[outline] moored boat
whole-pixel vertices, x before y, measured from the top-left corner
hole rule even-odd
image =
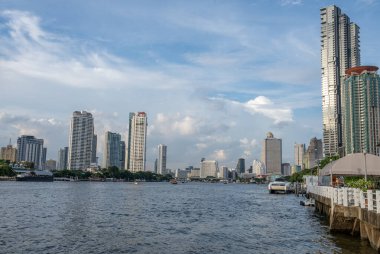
[[[50,171],[42,170],[38,170],[34,171],[30,171],[19,174],[16,177],[16,181],[25,181],[44,182],[52,182],[53,180],[53,175]]]
[[[175,179],[171,179],[170,182],[172,184],[177,184],[177,180]]]

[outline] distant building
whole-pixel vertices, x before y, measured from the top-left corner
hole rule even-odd
[[[181,180],[187,180],[188,178],[188,171],[186,170],[181,169],[177,169],[175,174],[175,178]]]
[[[305,149],[305,144],[294,144],[294,164],[297,165],[301,166],[302,171],[303,170],[305,165],[304,164],[304,158],[306,147]]]
[[[44,150],[43,143],[44,145],[44,140],[42,139],[38,139],[33,136],[25,135],[23,135],[17,139],[17,161],[20,162],[24,161],[26,162],[30,162],[34,163],[34,168],[37,169],[43,169]]]
[[[266,173],[269,174],[275,174],[280,175],[281,173],[282,157],[282,140],[277,138],[274,138],[273,133],[269,132],[266,139],[264,140],[262,150],[262,161],[264,164],[266,169]]]
[[[368,153],[378,155],[380,143],[379,135],[380,113],[380,78],[377,73],[378,67],[374,66],[361,66],[348,69],[346,72],[347,76],[342,88],[342,114],[343,136],[343,145],[346,155],[353,153]]]
[[[69,143],[68,169],[73,170],[86,170],[91,164],[94,159],[94,150],[96,142],[94,139],[95,138],[94,131],[94,120],[92,114],[88,112],[84,111],[74,111],[72,117],[70,126]],[[96,158],[96,151],[95,153],[95,160]]]
[[[96,165],[98,164],[97,151],[97,135],[94,134],[93,137],[91,151],[91,164],[96,164]]]
[[[17,148],[12,147],[12,145],[8,145],[5,147],[1,147],[0,154],[0,159],[5,160],[9,160],[11,162],[16,162],[17,160]]]
[[[200,174],[200,178],[204,178],[211,177],[215,178],[217,177],[218,165],[217,161],[213,160],[211,161],[203,160],[201,163]]]
[[[243,158],[239,158],[238,161],[236,168],[237,173],[240,174],[245,173],[245,159]]]
[[[45,147],[44,147],[43,150],[41,162],[41,169],[46,169],[47,152],[47,148]]]
[[[120,169],[125,169],[125,160],[126,150],[126,146],[125,141],[120,141],[120,156],[119,154],[120,162]]]
[[[228,167],[224,166],[223,166],[219,168],[218,177],[218,178],[223,179],[228,179]]]
[[[190,172],[190,178],[195,179],[199,179],[200,177],[200,168],[192,168]]]
[[[167,154],[167,146],[163,144],[160,144],[158,147],[158,162],[157,166],[158,174],[162,174],[162,175],[166,174],[166,170]]]
[[[49,160],[47,160],[46,163],[45,169],[48,170],[56,170],[56,161],[51,159]]]
[[[122,158],[120,158],[121,154],[121,136],[119,133],[115,133],[107,131],[105,134],[104,144],[103,161],[103,168],[107,168],[115,166],[116,167],[120,169],[125,166],[121,165]]]
[[[345,71],[352,67],[360,65],[360,52],[359,27],[355,23],[351,22],[349,17],[345,14],[341,12],[341,9],[334,5],[320,9],[321,25],[321,65],[322,101],[323,137],[324,152],[326,156],[333,156],[341,153],[342,140],[341,103],[340,99],[341,93],[341,89],[345,76]]]
[[[64,147],[64,148],[59,149],[58,154],[57,169],[60,170],[68,169],[68,147]]]
[[[297,173],[301,171],[301,166],[297,165],[292,165],[291,168],[291,174]]]
[[[132,172],[145,171],[146,159],[146,152],[147,130],[147,116],[145,112],[140,112],[136,113],[130,113],[129,118],[129,123],[128,144],[126,150],[126,168]]]
[[[310,169],[318,165],[318,161],[322,160],[323,156],[323,153],[322,140],[315,137],[310,140],[310,143],[305,154],[304,160],[305,164],[305,168]]]
[[[285,176],[287,176],[291,175],[291,167],[290,163],[282,163],[282,167],[281,174]]]
[[[252,166],[253,170],[253,173],[257,174],[255,175],[257,176],[266,175],[266,171],[265,166],[262,162],[258,160],[254,160]]]

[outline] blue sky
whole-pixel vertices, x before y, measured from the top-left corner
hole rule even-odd
[[[325,1],[311,0],[194,1],[90,1],[0,0],[0,86],[1,90],[0,111],[0,145],[6,145],[11,137],[14,144],[18,135],[29,134],[45,139],[49,158],[56,159],[58,149],[68,144],[69,121],[74,110],[86,110],[93,113],[95,120],[95,131],[98,136],[98,156],[102,157],[104,132],[108,130],[126,135],[129,112],[144,111],[148,113],[149,131],[147,153],[148,168],[151,168],[157,155],[157,144],[168,144],[168,167],[173,169],[190,165],[198,166],[202,157],[218,160],[220,165],[234,167],[239,157],[246,157],[248,165],[261,157],[261,143],[269,130],[283,140],[283,161],[293,163],[293,143],[308,143],[313,136],[322,138],[320,76],[320,8],[334,3],[361,27],[361,61],[367,65],[380,65],[379,26],[380,0]]]

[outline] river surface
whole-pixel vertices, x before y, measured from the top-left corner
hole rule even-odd
[[[330,234],[324,218],[315,213],[313,208],[299,206],[299,199],[293,195],[277,194],[268,194],[265,185],[237,184],[189,183],[174,185],[167,183],[144,183],[137,185],[132,183],[62,182],[41,183],[31,182],[11,182],[0,182],[0,253],[191,253],[375,253],[367,242],[350,236]]]

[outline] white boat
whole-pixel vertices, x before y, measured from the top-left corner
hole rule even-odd
[[[284,193],[289,193],[293,191],[293,187],[291,183],[286,181],[282,179],[277,179],[274,181],[269,183],[268,186],[268,190],[270,194],[279,193],[279,192]]]

